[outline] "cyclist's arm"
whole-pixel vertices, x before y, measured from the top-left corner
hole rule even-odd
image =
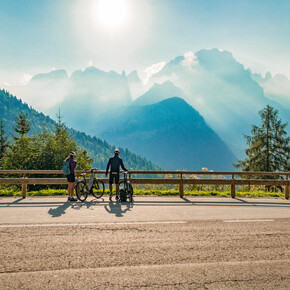
[[[122,169],[125,171],[128,171],[124,166],[122,159],[121,160],[121,164],[120,164]]]
[[[109,159],[106,170],[106,176],[108,173],[111,162],[111,159]]]

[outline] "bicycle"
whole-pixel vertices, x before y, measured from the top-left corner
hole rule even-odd
[[[131,203],[133,200],[133,188],[130,182],[127,178],[128,171],[124,171],[119,173],[121,174],[119,175],[123,174],[124,176],[124,180],[120,182],[119,183],[120,188],[119,191],[119,196],[116,196],[117,201],[120,201],[120,191],[123,190],[125,191],[126,195],[126,196],[129,200]]]
[[[96,198],[100,198],[104,195],[105,187],[103,181],[99,179],[95,178],[94,170],[95,171],[97,171],[97,169],[91,169],[91,175],[90,173],[89,183],[88,181],[87,183],[86,174],[82,174],[83,180],[79,180],[76,184],[76,195],[78,199],[82,202],[84,202],[87,198],[88,194],[90,193]]]

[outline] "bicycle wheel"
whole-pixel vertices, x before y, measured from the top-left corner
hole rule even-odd
[[[133,189],[130,183],[128,183],[128,190],[126,186],[125,187],[125,182],[123,181],[119,183],[120,187],[120,189],[122,188],[127,191],[127,197],[128,197],[130,202],[134,201],[133,200]]]
[[[100,180],[94,179],[93,186],[92,184],[91,192],[94,197],[99,198],[103,196],[105,189],[104,183]]]
[[[84,202],[86,199],[88,195],[88,190],[86,184],[83,180],[79,181],[78,181],[76,185],[76,195],[78,199],[82,202]]]
[[[133,188],[131,184],[129,182],[128,184],[128,190],[127,195],[129,199],[130,202],[134,201],[133,200]]]

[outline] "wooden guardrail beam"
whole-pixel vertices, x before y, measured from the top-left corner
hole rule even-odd
[[[179,184],[179,189],[181,198],[183,195],[183,184],[199,184],[208,185],[212,184],[223,185],[231,185],[231,195],[234,199],[235,195],[235,185],[276,185],[285,186],[285,198],[288,199],[289,197],[289,190],[290,182],[289,180],[269,179],[205,179],[191,179],[185,178],[179,177],[181,178],[130,178],[130,182],[133,184]],[[26,198],[27,186],[29,184],[46,184],[68,184],[67,179],[65,178],[0,178],[0,184],[22,184],[22,196]],[[108,183],[108,178],[99,178],[106,184]]]
[[[178,170],[174,171],[149,171],[131,170],[129,174],[140,174],[144,175],[148,174],[153,175],[162,175],[167,174],[178,175],[182,174],[183,175],[220,175],[243,176],[250,175],[255,176],[253,175],[260,176],[290,176],[290,172],[246,172],[224,171],[182,171]],[[30,174],[59,174],[63,175],[63,170],[0,170],[0,174],[25,174],[29,175]],[[76,174],[90,173],[90,170],[76,170]],[[105,170],[98,170],[94,173],[101,174],[105,174]]]
[[[285,186],[290,184],[290,180],[264,179],[203,179],[195,179],[167,178],[131,178],[130,181],[133,184],[182,184],[180,183],[187,184],[200,184],[209,185],[213,184],[224,185],[232,185],[230,184],[239,185],[280,185]],[[68,183],[66,178],[0,178],[0,184],[66,184]],[[108,178],[100,178],[104,183],[108,183]]]

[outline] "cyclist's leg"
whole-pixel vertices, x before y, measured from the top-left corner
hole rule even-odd
[[[119,192],[119,175],[115,175],[115,179],[116,191],[116,196],[118,196]]]
[[[113,184],[113,178],[112,174],[110,174],[109,179],[109,188],[110,192],[109,196],[109,200],[113,199],[112,198],[113,192],[112,194]]]

